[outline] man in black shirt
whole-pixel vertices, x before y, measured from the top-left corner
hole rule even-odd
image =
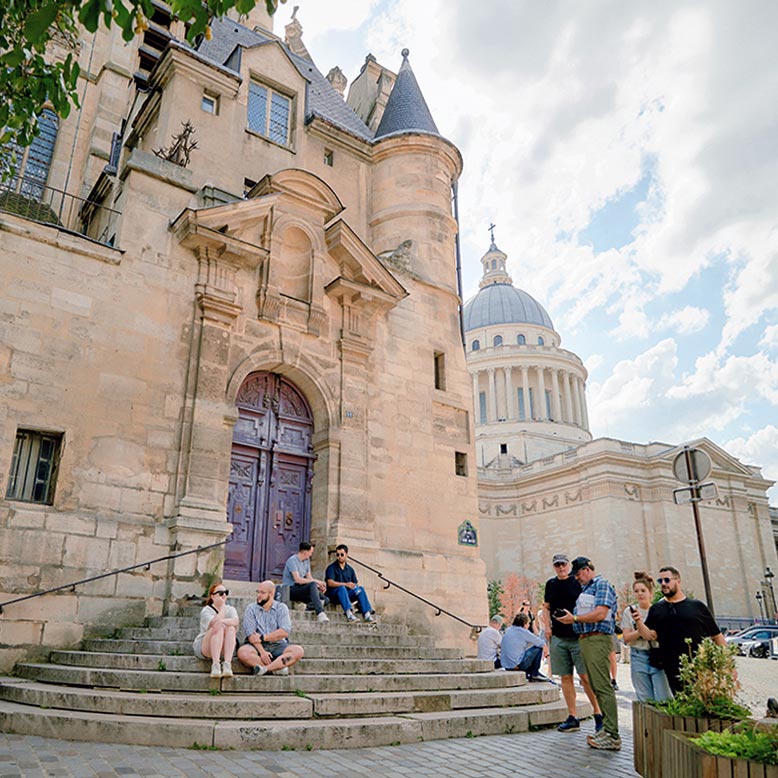
[[[580,730],[580,723],[577,717],[576,694],[573,679],[573,667],[577,670],[584,690],[593,707],[595,720],[595,731],[600,731],[604,722],[598,703],[589,683],[584,661],[579,648],[577,635],[574,631],[572,625],[564,624],[552,617],[559,610],[566,610],[572,613],[581,590],[581,586],[574,577],[570,575],[570,562],[566,554],[556,554],[552,560],[556,576],[546,581],[544,601],[545,616],[544,621],[546,639],[550,647],[551,672],[560,675],[562,691],[569,713],[567,720],[558,725],[558,730],[564,732]]]
[[[675,567],[665,566],[660,569],[658,580],[664,598],[651,606],[644,623],[639,614],[634,617],[639,635],[646,640],[659,642],[660,654],[669,684],[674,694],[684,689],[680,677],[680,656],[693,654],[704,638],[709,636],[717,645],[727,645],[707,606],[703,602],[686,597],[682,591],[680,573]]]

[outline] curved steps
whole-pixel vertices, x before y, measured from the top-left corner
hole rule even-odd
[[[210,664],[191,655],[198,611],[194,608],[190,617],[155,617],[146,620],[145,626],[120,629],[112,639],[85,639],[81,649],[52,651],[48,662],[19,664],[14,678],[0,678],[0,730],[78,740],[90,740],[133,744],[251,749],[334,748],[374,746],[442,738],[526,731],[529,727],[557,723],[568,715],[556,686],[544,683],[527,684],[523,673],[494,672],[488,662],[464,658],[460,651],[435,649],[430,636],[413,636],[403,624],[348,624],[342,614],[333,615],[330,625],[313,621],[311,614],[293,611],[293,641],[303,644],[307,656],[286,676],[252,676],[237,661],[233,661],[234,678],[212,679],[209,675]]]

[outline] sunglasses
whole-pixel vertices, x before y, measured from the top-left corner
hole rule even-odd
[[[341,552],[337,552],[336,555],[336,557],[345,557],[346,555],[345,553]]]
[[[213,592],[213,596],[228,596],[229,594],[229,590],[217,590]]]
[[[663,584],[669,584],[673,579],[674,578],[668,577],[659,577],[657,580],[660,585]]]

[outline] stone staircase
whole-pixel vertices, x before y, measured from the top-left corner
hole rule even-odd
[[[557,687],[546,683],[527,683],[523,673],[494,672],[490,663],[466,658],[457,649],[436,649],[432,637],[411,635],[405,625],[348,623],[340,611],[330,613],[331,623],[319,624],[310,614],[292,610],[293,640],[304,646],[306,655],[289,676],[254,677],[234,659],[232,679],[210,679],[210,663],[193,657],[191,648],[200,607],[191,609],[191,616],[147,618],[145,626],[120,629],[112,639],[86,639],[80,650],[53,650],[48,663],[21,663],[14,677],[0,678],[0,731],[60,738],[132,744],[274,750],[375,746],[445,738],[518,732],[564,720],[567,712]],[[231,599],[241,613],[251,599]]]

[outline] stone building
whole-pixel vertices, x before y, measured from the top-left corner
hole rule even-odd
[[[478,521],[469,378],[460,337],[452,190],[463,166],[459,150],[438,131],[404,52],[396,75],[369,58],[344,101],[344,76],[335,67],[325,79],[310,59],[295,19],[279,39],[260,3],[243,25],[228,18],[213,24],[212,37],[193,48],[180,40],[183,30],[160,2],[145,36],[125,45],[116,29],[83,36],[80,45],[82,108],[63,121],[48,113],[41,139],[18,161],[17,176],[0,191],[0,601],[230,538],[224,548],[133,571],[4,609],[0,666],[7,668],[32,647],[73,644],[85,634],[150,614],[173,612],[180,597],[200,593],[209,575],[255,581],[279,575],[286,557],[308,536],[318,543],[313,567],[321,572],[335,543],[347,541],[354,556],[473,623],[483,622],[486,603],[484,566],[475,547],[460,541],[459,526]],[[379,607],[427,630],[434,612],[394,590],[377,595]],[[435,620],[442,643],[464,642],[461,627]],[[375,588],[377,578],[361,570],[363,583]]]
[[[473,385],[481,544],[489,579],[500,579],[515,571],[540,582],[552,574],[550,561],[554,552],[589,555],[618,589],[630,581],[635,570],[657,571],[661,564],[672,564],[682,571],[686,587],[701,598],[705,592],[691,506],[674,504],[673,490],[681,486],[673,475],[672,462],[683,446],[655,442],[642,444],[607,438],[591,439],[585,395],[586,370],[578,356],[560,347],[561,339],[544,307],[524,291],[515,287],[505,269],[506,256],[493,242],[481,260],[484,272],[479,291],[464,307],[467,359]],[[744,464],[705,437],[689,444],[705,451],[713,461],[710,479],[718,486],[718,497],[699,504],[715,609],[719,616],[759,617],[756,598],[766,566],[776,570],[776,550],[765,491],[773,484],[761,476],[761,469]]]

